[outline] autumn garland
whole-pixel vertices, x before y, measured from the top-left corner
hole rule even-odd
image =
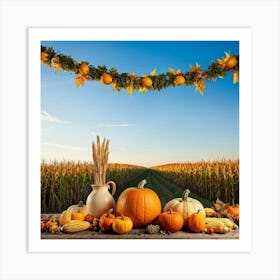
[[[53,48],[47,47],[41,45],[41,62],[44,64],[53,68],[58,72],[59,72],[61,68],[66,71],[76,73],[76,87],[83,85],[85,80],[92,80],[99,81],[107,85],[112,85],[113,89],[118,91],[125,88],[131,96],[134,89],[143,92],[149,90],[162,90],[172,86],[190,85],[194,85],[197,91],[198,91],[203,95],[205,87],[205,80],[209,80],[216,81],[217,78],[224,78],[227,72],[231,70],[233,77],[233,83],[238,83],[239,61],[239,55],[231,55],[225,51],[225,57],[212,62],[207,70],[202,70],[197,62],[195,66],[190,65],[190,70],[183,73],[179,70],[175,71],[173,68],[169,68],[169,72],[157,74],[155,69],[148,75],[139,76],[133,73],[118,73],[116,68],[107,69],[107,66],[100,66],[94,67],[84,60],[80,63],[76,61],[69,56],[56,53]]]

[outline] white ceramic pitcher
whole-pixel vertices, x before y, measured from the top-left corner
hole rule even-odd
[[[86,205],[87,213],[93,216],[94,217],[99,217],[110,209],[115,207],[115,201],[113,197],[116,191],[116,185],[113,181],[109,181],[105,184],[95,185],[94,183],[92,186],[92,191],[87,198],[86,203]],[[112,189],[111,193],[109,192],[110,186]]]

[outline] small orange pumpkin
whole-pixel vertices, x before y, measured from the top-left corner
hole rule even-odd
[[[238,215],[239,217],[239,206],[230,206],[226,208],[226,212],[229,214],[234,215]]]
[[[112,230],[112,226],[113,222],[114,221],[116,217],[115,216],[112,212],[113,212],[113,209],[109,209],[107,213],[102,214],[99,220],[99,227],[101,230],[102,231],[108,231]]]
[[[161,227],[168,231],[173,233],[178,231],[181,230],[184,224],[184,221],[183,216],[180,212],[174,211],[170,208],[169,210],[164,212],[159,215],[158,220],[159,223]]]
[[[125,189],[121,194],[118,199],[116,206],[116,211],[117,215],[124,215],[130,217],[133,223],[133,227],[142,227],[146,226],[151,223],[160,215],[161,211],[161,203],[159,198],[157,194],[152,190],[148,188],[144,188],[145,183],[146,185],[146,180],[142,180],[137,187],[133,187]]]
[[[200,214],[200,209],[195,213],[194,213],[189,217],[187,221],[188,227],[190,230],[197,233],[202,232],[205,230],[205,217],[201,212]]]

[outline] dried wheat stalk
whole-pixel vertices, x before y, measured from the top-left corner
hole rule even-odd
[[[106,172],[108,163],[109,151],[109,140],[104,138],[102,144],[100,142],[100,138],[98,135],[97,138],[96,145],[93,141],[92,145],[92,149],[94,166],[94,183],[97,184],[105,184],[106,182]]]

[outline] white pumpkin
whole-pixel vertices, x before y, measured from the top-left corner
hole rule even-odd
[[[83,204],[83,201],[80,201],[79,204],[75,205],[71,205],[67,210],[71,212],[71,214],[74,214],[76,212],[82,212],[85,216],[89,213],[88,212],[86,208],[86,205]]]
[[[204,208],[204,207],[198,200],[188,197],[191,190],[187,189],[183,192],[183,193],[181,198],[175,198],[170,201],[164,206],[164,210],[162,211],[167,211],[171,208],[173,211],[177,211],[181,213],[182,213],[184,220],[184,225],[186,228],[187,224],[187,220],[192,214],[197,212],[199,210],[205,217],[206,215]]]

